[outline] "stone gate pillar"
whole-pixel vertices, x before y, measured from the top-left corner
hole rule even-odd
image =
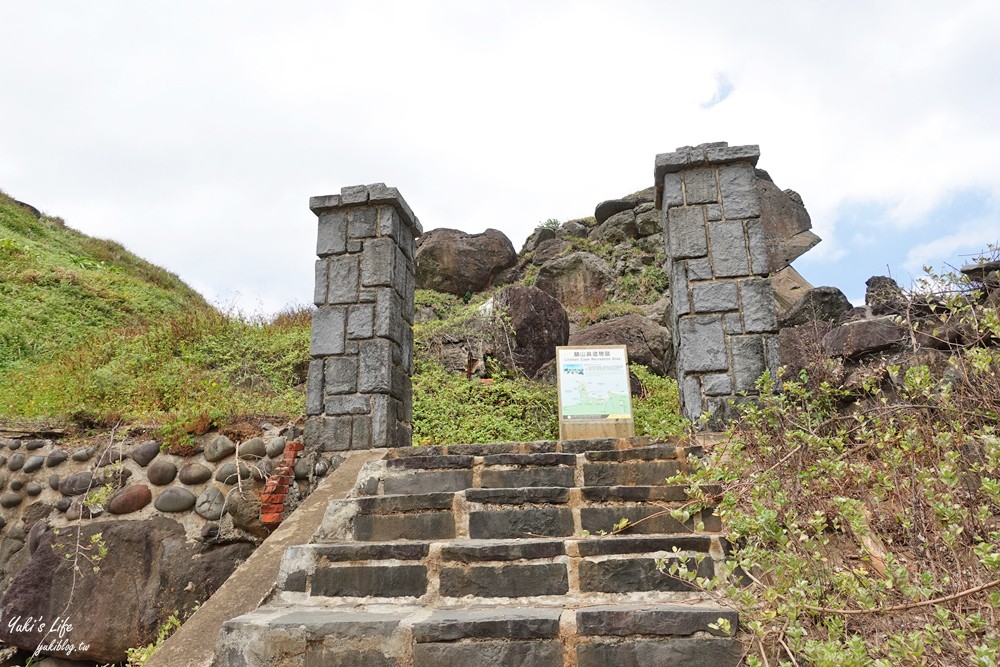
[[[415,239],[423,232],[420,223],[398,191],[381,184],[343,188],[340,194],[310,198],[310,209],[319,217],[314,301],[318,309],[313,314],[307,393],[306,448],[324,451],[411,446],[412,424],[413,321],[415,278]]]
[[[757,145],[729,147],[725,142],[678,148],[676,152],[657,155],[655,164],[656,206],[661,212],[670,282],[673,340],[682,411],[692,422],[709,413],[709,427],[720,427],[732,414],[729,404],[743,393],[755,395],[755,382],[766,369],[776,373],[779,362],[776,309],[769,275],[769,261],[754,170],[760,153]]]

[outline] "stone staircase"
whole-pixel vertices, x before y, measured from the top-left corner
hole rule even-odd
[[[275,593],[265,606],[225,623],[217,645],[215,665],[253,667],[341,665],[355,667],[459,667],[487,665],[583,667],[663,665],[726,666],[740,663],[741,644],[710,625],[723,618],[736,630],[737,616],[681,580],[659,571],[657,562],[681,561],[701,576],[711,576],[724,556],[720,521],[707,510],[683,524],[662,512],[687,500],[682,488],[662,483],[702,451],[697,445],[678,439],[651,442],[647,437],[626,439],[468,445],[395,449],[363,469],[353,498],[330,502],[315,541],[286,550]],[[617,536],[598,536],[625,517],[636,526]]]

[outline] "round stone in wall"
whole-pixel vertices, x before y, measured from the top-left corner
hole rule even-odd
[[[19,491],[23,488],[24,484],[24,480],[20,478],[15,478],[10,481],[10,489],[13,491]]]
[[[213,521],[218,520],[222,515],[225,508],[225,497],[220,490],[213,486],[210,486],[203,491],[197,499],[195,510],[198,515],[208,520]]]
[[[28,473],[32,473],[40,469],[45,464],[45,457],[37,454],[26,459],[23,468],[23,472]]]
[[[146,467],[160,452],[160,443],[154,440],[150,440],[137,445],[131,452],[130,457],[141,467]]]
[[[150,489],[145,485],[137,484],[124,487],[115,493],[108,502],[108,511],[112,514],[118,515],[131,513],[140,510],[151,502],[152,496]]]
[[[83,462],[87,461],[93,457],[94,453],[94,447],[79,450],[73,453],[71,457],[74,461]]]
[[[51,489],[57,491],[59,490],[60,476],[54,473],[48,477],[48,483]]]
[[[173,487],[166,490],[157,496],[154,502],[154,506],[158,511],[171,513],[188,511],[193,508],[196,502],[196,496],[186,489],[178,487]]]
[[[227,437],[223,435],[218,435],[205,447],[203,455],[206,460],[210,462],[217,462],[233,454],[236,450],[235,444]]]
[[[72,503],[66,513],[67,520],[76,520],[81,518],[93,518],[100,515],[105,511],[102,505],[93,505],[89,506],[85,504],[83,498],[77,498]]]
[[[266,448],[263,439],[259,437],[255,437],[241,444],[239,448],[239,455],[241,459],[256,458],[262,458],[267,455]]]
[[[273,468],[273,464],[271,460],[267,459],[262,459],[252,464],[251,470],[251,474],[254,479],[262,481],[269,476]]]
[[[7,508],[9,509],[17,506],[22,502],[22,498],[20,494],[12,492],[8,492],[0,495],[0,507]]]
[[[304,459],[299,459],[294,466],[294,477],[298,480],[308,479],[310,470],[310,464]]]
[[[54,503],[54,507],[59,511],[64,513],[68,510],[71,505],[72,501],[68,498],[60,498]]]
[[[43,447],[51,444],[51,441],[45,440],[30,440],[25,443],[25,448],[30,451],[34,451]]]
[[[21,446],[21,441],[19,440],[12,440],[8,442],[8,446],[11,451],[16,450],[20,448]]]
[[[96,466],[101,467],[113,464],[123,460],[125,457],[125,453],[120,446],[115,445],[108,448],[102,453]]]
[[[153,462],[147,469],[147,477],[150,483],[155,485],[162,486],[169,484],[176,478],[178,470],[176,466],[168,460],[161,459]]]
[[[9,458],[7,466],[9,470],[14,471],[18,471],[24,466],[25,456],[20,452],[14,454]]]
[[[212,475],[212,470],[206,466],[198,463],[190,463],[181,468],[179,474],[179,478],[182,483],[188,485],[199,485],[211,479]]]
[[[30,481],[25,487],[25,490],[28,495],[33,497],[37,496],[41,493],[43,489],[42,485],[34,481]]]
[[[266,446],[266,456],[273,457],[280,455],[284,450],[286,444],[286,440],[283,436],[279,436],[272,439]]]
[[[7,456],[3,455],[0,455],[0,466],[5,466],[8,460]]]
[[[84,471],[70,476],[63,479],[59,486],[59,490],[63,495],[70,496],[79,495],[84,493],[89,489],[92,482],[92,473],[88,471]]]
[[[240,480],[248,480],[251,475],[250,470],[246,464],[240,462],[238,468],[236,462],[229,462],[219,467],[215,476],[216,481],[229,485],[234,485]]]
[[[57,466],[67,460],[68,456],[63,450],[54,450],[46,457],[46,466],[51,468]]]

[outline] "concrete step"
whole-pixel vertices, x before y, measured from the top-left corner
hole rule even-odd
[[[702,577],[713,577],[716,562],[723,554],[722,538],[712,535],[688,535],[680,536],[640,536],[579,539],[453,540],[438,542],[405,542],[312,544],[290,547],[286,552],[278,582],[279,590],[295,601],[303,595],[310,598],[414,598],[429,606],[449,598],[530,598],[565,595],[582,601],[593,594],[614,594],[650,592],[682,592],[696,590],[688,582],[665,573],[657,566],[681,563]]]
[[[390,452],[380,472],[372,476],[362,488],[362,495],[389,495],[452,492],[473,488],[587,487],[592,486],[658,485],[687,467],[689,456],[701,456],[701,447],[697,445],[660,443],[621,449],[612,449],[574,453],[543,451],[520,452],[490,451],[489,447],[505,449],[495,445],[468,445],[466,450],[477,454],[449,454],[454,447],[416,448],[403,454],[395,450]],[[617,443],[621,441],[581,441]]]
[[[634,525],[628,531],[639,534],[719,532],[722,522],[706,508],[682,524],[669,513],[681,507],[689,500],[684,488],[678,485],[646,486],[552,487],[526,487],[491,489],[466,489],[461,491],[367,496],[336,501],[329,505],[318,537],[318,541],[343,541],[347,539],[362,541],[435,540],[455,538],[498,539],[583,536],[584,531],[594,534],[609,532],[624,519]],[[714,493],[715,489],[706,487],[705,492]]]
[[[673,664],[691,667],[736,667],[742,656],[741,644],[714,627],[723,618],[736,628],[735,612],[702,602],[686,604],[630,604],[593,606],[575,609],[554,605],[474,607],[465,609],[440,609],[431,611],[412,605],[317,606],[273,604],[227,622],[217,644],[215,665],[222,667],[281,667],[324,665],[339,667],[480,667],[484,665],[545,667],[593,667]]]

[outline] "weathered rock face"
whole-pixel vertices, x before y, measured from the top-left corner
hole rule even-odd
[[[776,305],[776,309],[779,316],[783,314],[803,297],[813,286],[801,276],[795,268],[790,265],[778,272],[770,275],[769,279],[771,283]]]
[[[560,239],[550,239],[539,243],[531,259],[531,263],[539,266],[543,265],[547,262],[567,254],[571,250],[572,246],[570,242]]]
[[[855,359],[864,355],[893,348],[905,340],[906,332],[902,327],[896,324],[893,317],[885,316],[848,322],[833,329],[823,337],[823,345],[828,355],[850,359]]]
[[[597,225],[601,224],[617,213],[635,208],[640,204],[651,203],[655,200],[655,188],[651,187],[618,199],[604,201],[596,206],[594,217]]]
[[[810,368],[828,357],[823,344],[823,337],[833,328],[831,324],[825,321],[819,320],[779,329],[779,346],[781,358],[781,365],[786,368],[786,378],[797,379],[801,370]]]
[[[798,302],[791,306],[779,320],[779,327],[790,327],[805,324],[811,321],[824,321],[832,324],[838,321],[843,314],[853,307],[842,291],[834,287],[818,287],[807,291]]]
[[[577,252],[546,262],[540,269],[535,281],[535,286],[553,297],[566,307],[580,306],[603,301],[606,297],[614,279],[614,272],[607,262],[590,253]]]
[[[873,315],[899,314],[905,311],[906,300],[898,283],[890,277],[884,276],[872,276],[866,282],[866,289],[865,302]]]
[[[512,286],[503,289],[494,296],[494,301],[497,306],[506,309],[515,337],[515,346],[513,350],[513,363],[530,377],[544,364],[555,357],[555,346],[567,345],[569,337],[569,324],[567,312],[558,301],[536,287]]]
[[[801,198],[797,201],[768,180],[757,178],[756,186],[760,201],[761,217],[769,259],[769,268],[772,273],[778,272],[818,243],[821,239],[811,232],[811,218],[801,202]]]
[[[416,253],[416,288],[429,289],[460,295],[478,292],[491,285],[495,276],[517,262],[517,256],[511,242],[506,235],[495,229],[487,229],[484,233],[471,235],[458,230],[446,229],[435,229],[427,232],[420,238]]]
[[[81,569],[73,586],[73,560],[64,556],[75,554],[76,528],[64,529],[57,537],[51,530],[42,534],[30,560],[14,579],[0,602],[3,618],[33,616],[51,624],[61,617],[73,626],[66,639],[78,647],[71,657],[105,663],[123,661],[127,648],[147,644],[154,640],[158,625],[174,610],[189,610],[197,602],[206,600],[253,550],[253,546],[245,543],[210,547],[187,541],[183,527],[173,520],[157,517],[143,521],[118,521],[96,522],[82,526],[81,543],[88,546],[92,535],[100,534],[109,552],[97,573],[81,558]],[[32,630],[12,628],[5,622],[0,629],[0,641],[30,651],[52,639],[35,625]]]
[[[581,329],[569,337],[569,345],[626,345],[630,362],[638,363],[646,366],[655,373],[665,375],[673,371],[673,352],[670,330],[638,314],[631,314],[597,323]]]

